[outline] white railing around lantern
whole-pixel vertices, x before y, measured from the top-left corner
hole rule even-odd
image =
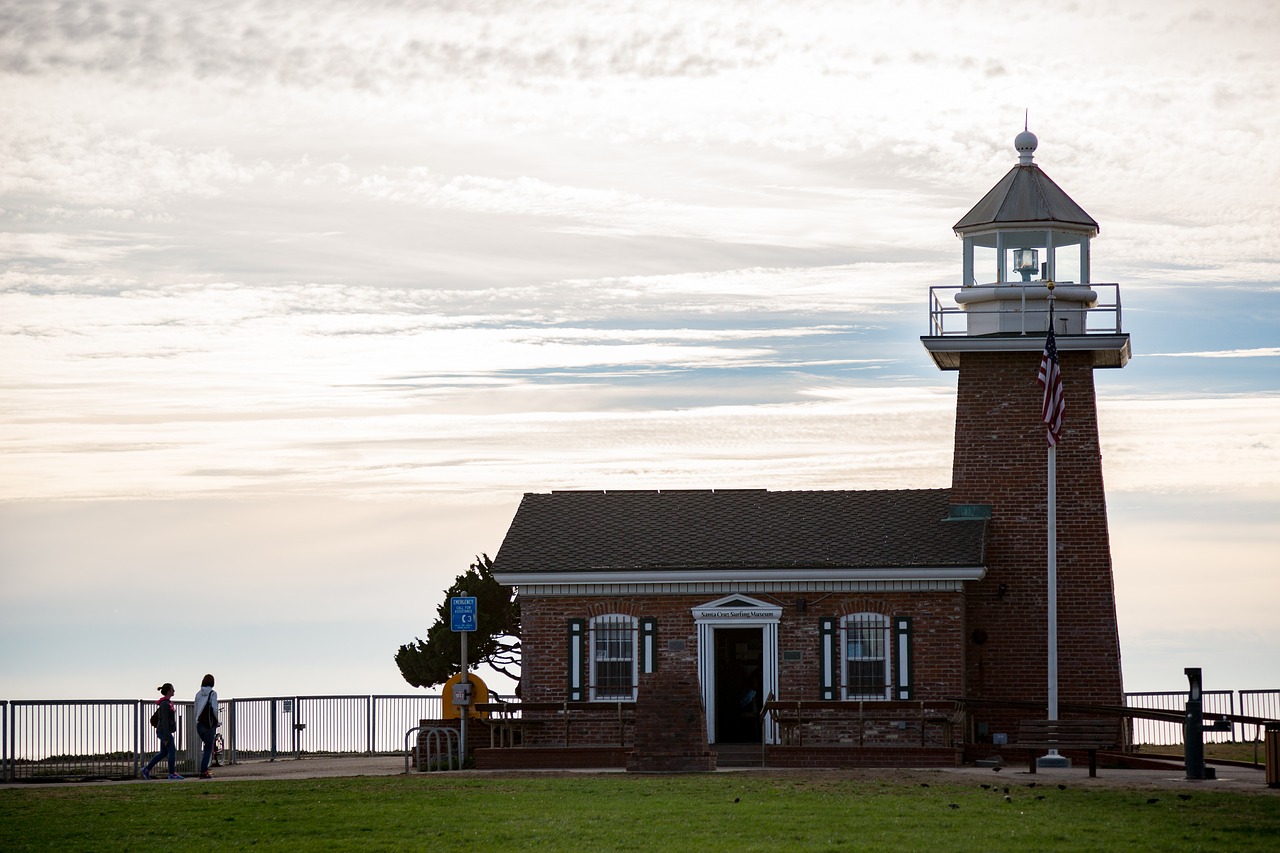
[[[1043,334],[1046,326],[1047,307],[1043,307],[1045,282],[991,283],[969,287],[935,285],[929,289],[929,335],[937,337],[968,335],[970,318],[1004,315],[1020,315],[1018,326],[1024,334]],[[1083,334],[1119,334],[1122,330],[1122,314],[1119,283],[1091,283],[1085,286],[1098,294],[1098,300],[1087,308],[1071,307],[1069,311],[1083,313]],[[955,295],[978,287],[1008,289],[1010,298],[1017,301],[1017,307],[980,308],[975,305],[963,307],[956,302]],[[1060,282],[1061,287],[1074,287],[1074,282]],[[1005,299],[1001,301],[1006,306],[1011,300]]]

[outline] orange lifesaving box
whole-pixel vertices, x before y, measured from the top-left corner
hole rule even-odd
[[[442,708],[441,719],[458,719],[461,715],[461,705],[454,702],[455,686],[461,682],[461,672],[450,677],[443,686],[441,697]],[[489,703],[489,691],[486,684],[474,674],[470,674],[467,679],[471,686],[471,705]],[[488,713],[476,712],[472,706],[468,719],[482,719],[488,717]]]

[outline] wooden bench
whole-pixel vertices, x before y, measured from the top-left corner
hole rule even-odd
[[[1119,721],[1114,719],[1025,720],[1020,721],[1017,746],[1029,750],[1030,773],[1036,773],[1036,761],[1039,753],[1050,750],[1068,750],[1087,751],[1089,759],[1089,776],[1097,777],[1097,750],[1113,748],[1119,740]]]

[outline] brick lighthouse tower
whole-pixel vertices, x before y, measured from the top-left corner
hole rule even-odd
[[[966,587],[965,693],[968,697],[1046,703],[1077,704],[1123,705],[1121,664],[1093,375],[1095,368],[1123,368],[1130,355],[1129,336],[1121,331],[1119,285],[1091,282],[1090,241],[1099,234],[1099,225],[1033,162],[1038,139],[1026,130],[1015,138],[1018,162],[953,228],[964,248],[960,286],[932,288],[930,334],[921,340],[940,369],[959,371],[951,501],[989,515],[987,575]],[[1065,401],[1064,425],[1050,457],[1042,411],[1043,392],[1037,378],[1052,315]],[[1044,716],[1042,711],[993,708],[974,712],[980,742],[986,732],[1008,731],[1017,717]],[[1056,572],[1056,625],[1049,619],[1049,576]],[[1050,558],[1050,516],[1056,514],[1056,545]],[[1056,630],[1056,658],[1051,658],[1049,636]]]

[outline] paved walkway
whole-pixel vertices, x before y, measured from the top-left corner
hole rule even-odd
[[[1187,780],[1183,772],[1176,770],[1137,770],[1100,768],[1096,778],[1089,778],[1087,766],[1058,769],[1042,769],[1033,775],[1023,766],[1011,765],[996,771],[988,767],[900,769],[851,769],[831,770],[760,768],[726,769],[720,773],[768,774],[788,777],[870,779],[896,778],[906,782],[922,784],[987,784],[1014,787],[1067,785],[1086,788],[1161,789],[1183,791],[1226,791],[1269,794],[1280,797],[1280,789],[1267,787],[1263,769],[1216,766],[1217,778],[1212,780]],[[221,784],[238,780],[303,779],[314,778],[390,776],[405,774],[404,757],[376,756],[369,757],[308,758],[250,762],[214,768],[215,779],[205,781],[190,777],[179,784]],[[624,772],[620,770],[474,771],[455,771],[470,777],[515,777],[531,775]],[[158,782],[126,781],[64,784],[162,784]],[[16,783],[0,787],[36,787],[29,783]]]
[[[1087,765],[1061,769],[1042,769],[1031,775],[1024,766],[1012,765],[997,772],[987,767],[971,767],[901,770],[889,769],[823,770],[764,768],[725,769],[717,772],[814,776],[829,775],[850,778],[880,778],[898,776],[910,781],[950,783],[997,784],[1013,786],[1069,784],[1075,786],[1109,788],[1121,787],[1187,790],[1262,791],[1280,795],[1280,789],[1267,789],[1264,770],[1244,767],[1216,767],[1217,778],[1213,780],[1187,780],[1183,771],[1157,770],[1099,769],[1097,778],[1089,778]],[[272,762],[256,762],[216,768],[216,781],[240,779],[285,779],[399,775],[405,772],[404,757],[343,757],[326,758],[283,759]],[[625,772],[592,770],[588,771],[553,770],[549,771],[457,771],[470,776],[516,776],[529,774]]]

